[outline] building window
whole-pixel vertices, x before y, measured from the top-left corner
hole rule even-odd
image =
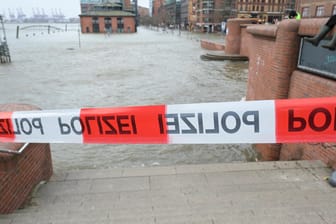
[[[310,17],[310,8],[309,7],[306,7],[302,8],[302,17]]]
[[[108,33],[112,33],[112,27],[111,18],[109,17],[105,17],[104,20],[105,28],[105,32]]]
[[[324,6],[317,6],[316,11],[316,16],[319,17],[323,17],[324,16],[324,12],[325,10]]]
[[[333,9],[332,15],[336,15],[336,4],[335,6],[334,4]]]
[[[117,24],[118,32],[121,32],[119,33],[123,32],[124,26],[123,18],[122,17],[118,17],[117,20]]]
[[[104,19],[104,23],[107,24],[111,24],[111,18],[109,17],[105,17]]]
[[[99,24],[99,18],[97,17],[92,17],[92,23],[95,24]]]
[[[99,33],[100,32],[99,25],[99,18],[97,17],[92,17],[92,31],[95,33]]]

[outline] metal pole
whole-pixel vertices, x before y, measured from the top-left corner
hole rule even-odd
[[[19,39],[19,32],[20,28],[21,27],[17,26],[16,39]]]
[[[138,0],[135,0],[135,32],[137,32],[138,20]]]
[[[3,39],[5,41],[7,41],[6,32],[4,25],[3,17],[1,16],[0,15],[0,20],[3,32],[3,36],[4,34]],[[2,41],[1,39],[0,41]]]
[[[79,48],[81,48],[81,42],[80,33],[80,29],[78,29],[78,36],[79,44]]]

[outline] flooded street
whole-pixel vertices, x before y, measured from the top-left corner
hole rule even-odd
[[[85,107],[110,107],[140,105],[167,104],[237,101],[245,96],[248,64],[244,62],[202,61],[199,56],[206,52],[201,49],[199,39],[204,38],[222,40],[223,36],[206,34],[202,35],[184,33],[180,34],[176,33],[149,30],[144,28],[139,28],[137,34],[113,34],[109,37],[102,34],[98,35],[93,34],[79,35],[77,31],[65,32],[58,32],[48,35],[44,30],[34,31],[26,31],[20,34],[20,39],[15,39],[16,25],[6,23],[8,43],[12,58],[12,64],[0,65],[0,103],[24,103],[37,105],[43,109],[71,109]],[[212,163],[236,161],[244,161],[254,153],[250,145],[92,145],[70,144],[51,144],[54,166],[55,170],[112,167],[134,167],[160,165]]]

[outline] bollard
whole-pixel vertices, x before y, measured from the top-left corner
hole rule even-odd
[[[333,187],[336,187],[336,171],[333,171],[333,172],[329,178],[328,179],[329,184]]]
[[[19,30],[20,28],[21,27],[17,26],[16,39],[19,39]]]

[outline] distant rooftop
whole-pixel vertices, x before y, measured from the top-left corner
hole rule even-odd
[[[84,13],[83,13],[78,16],[108,16],[106,17],[111,16],[135,16],[135,14],[130,12],[124,11],[117,11],[113,10],[115,11],[91,11]]]
[[[81,2],[80,0],[81,4],[97,4],[112,3],[122,3],[122,1],[120,0],[81,0]]]

